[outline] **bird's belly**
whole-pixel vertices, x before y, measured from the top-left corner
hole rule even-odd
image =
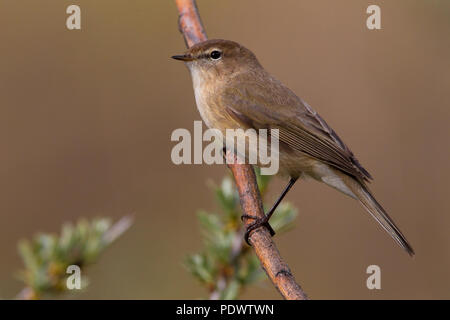
[[[317,162],[318,161],[306,155],[299,152],[292,153],[286,151],[280,150],[280,154],[279,158],[280,164],[280,174],[286,176],[294,177],[298,177],[311,176],[311,171],[312,173]]]

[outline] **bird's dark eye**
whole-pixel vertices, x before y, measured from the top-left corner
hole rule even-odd
[[[210,57],[215,60],[219,59],[220,57],[221,59],[222,54],[221,52],[217,50],[213,50],[210,54]]]

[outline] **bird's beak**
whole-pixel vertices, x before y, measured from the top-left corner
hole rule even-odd
[[[192,61],[193,59],[191,55],[187,54],[182,54],[184,55],[175,55],[170,58],[172,58],[176,60],[187,61]]]

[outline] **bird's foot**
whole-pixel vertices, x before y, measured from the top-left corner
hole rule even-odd
[[[269,218],[266,214],[266,216],[262,218],[255,216],[245,214],[241,216],[241,220],[248,219],[252,219],[255,221],[249,225],[246,229],[245,236],[245,240],[247,244],[251,246],[249,242],[249,237],[251,234],[251,232],[263,226],[267,228],[271,236],[275,236],[275,232],[268,222],[269,222]]]

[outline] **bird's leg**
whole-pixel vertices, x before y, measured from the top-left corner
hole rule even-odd
[[[271,236],[276,235],[273,229],[268,222],[278,206],[297,180],[299,178],[292,178],[292,176],[282,193],[269,211],[264,218],[260,218],[255,216],[244,214],[241,216],[241,220],[246,219],[252,219],[256,221],[248,226],[246,230],[245,237],[246,242],[250,245],[249,240],[250,233],[254,230],[264,225],[270,232]]]

